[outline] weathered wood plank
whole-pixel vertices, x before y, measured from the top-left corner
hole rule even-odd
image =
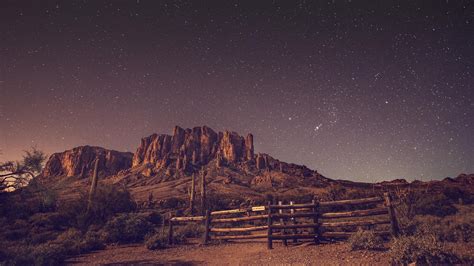
[[[316,236],[313,234],[290,234],[288,235],[273,235],[270,237],[274,240],[280,240],[297,239],[314,239]]]
[[[312,218],[316,213],[311,212],[309,213],[295,213],[277,214],[273,214],[272,217],[275,218],[289,218],[304,217],[308,217]]]
[[[334,222],[325,222],[321,223],[321,228],[335,227],[348,226],[364,226],[382,224],[390,224],[390,220],[365,220],[367,221],[361,220],[363,221],[354,221]]]
[[[395,213],[394,209],[391,202],[391,198],[390,194],[386,192],[387,193],[384,193],[385,204],[387,208],[389,215],[391,226],[392,235],[394,236],[398,236],[399,234],[399,227],[397,219]]]
[[[256,220],[260,220],[267,219],[268,217],[267,213],[263,215],[257,215],[245,217],[227,218],[212,219],[212,223],[221,223],[234,222],[238,222]]]
[[[272,225],[272,229],[278,230],[287,229],[292,229],[309,228],[313,228],[318,227],[318,224],[316,223],[309,223],[305,224],[281,224],[275,225],[277,224]]]
[[[317,205],[313,204],[295,204],[291,205],[271,205],[272,208],[277,209],[299,209],[304,208],[311,209],[315,207]]]
[[[359,210],[347,212],[322,213],[320,217],[324,219],[340,218],[353,217],[362,217],[376,215],[384,214],[388,214],[388,212],[387,208],[375,208],[373,209],[363,210]]]
[[[266,206],[255,206],[253,207],[247,208],[233,209],[227,210],[215,211],[211,212],[211,215],[215,216],[218,215],[237,214],[241,213],[254,212],[261,212],[266,211]]]
[[[190,217],[172,217],[170,220],[170,221],[175,222],[181,222],[198,221],[202,221],[206,218],[203,216],[194,216]]]
[[[383,199],[380,197],[373,197],[371,198],[356,199],[350,200],[330,201],[324,202],[320,202],[319,205],[323,207],[332,206],[349,205],[366,204],[383,202]]]
[[[321,236],[325,238],[348,238],[353,234],[356,232],[324,232],[320,234],[322,235]],[[387,231],[376,231],[375,234],[382,236],[390,235],[391,233]]]
[[[240,239],[252,239],[267,238],[268,234],[264,233],[266,234],[260,234],[242,235],[236,235],[218,236],[212,236],[212,240],[230,240],[235,239],[233,240]]]
[[[264,226],[256,226],[250,227],[232,228],[211,228],[210,231],[213,232],[249,232],[254,231],[267,230],[268,228],[268,226],[266,225]]]

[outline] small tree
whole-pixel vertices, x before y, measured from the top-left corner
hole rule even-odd
[[[11,161],[0,163],[0,192],[14,190],[19,188],[25,186],[42,171],[44,162],[46,159],[45,153],[39,150],[32,146],[31,150],[25,150],[22,161],[17,161],[15,162]]]

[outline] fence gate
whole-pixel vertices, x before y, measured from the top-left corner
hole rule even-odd
[[[172,217],[169,221],[169,244],[172,244],[174,225],[185,222],[197,222],[204,223],[205,228],[202,238],[202,243],[206,244],[209,240],[226,240],[266,238],[268,248],[273,249],[273,241],[281,240],[285,246],[290,241],[296,242],[300,239],[309,239],[317,243],[323,240],[349,238],[358,228],[363,227],[373,229],[376,234],[397,236],[399,232],[398,225],[389,194],[385,192],[384,197],[377,197],[347,200],[319,202],[315,200],[306,204],[295,204],[291,202],[285,205],[281,201],[276,204],[269,204],[265,206],[258,206],[249,208],[206,212],[206,216],[180,217]]]

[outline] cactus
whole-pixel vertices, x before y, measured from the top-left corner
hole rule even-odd
[[[91,186],[90,188],[88,200],[87,213],[89,213],[91,209],[95,194],[98,182],[98,170],[99,160],[98,156],[95,160],[93,174],[91,182]]]
[[[218,152],[217,155],[216,164],[216,168],[217,168],[219,169],[222,165],[222,157],[220,152]]]
[[[190,196],[190,209],[191,215],[194,215],[194,209],[195,191],[195,175],[193,172],[192,177],[191,183]]]
[[[204,169],[205,168],[202,168],[201,173],[201,214],[204,215],[206,210],[206,184],[205,179],[206,173]]]

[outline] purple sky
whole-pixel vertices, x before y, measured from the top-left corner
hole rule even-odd
[[[253,132],[257,152],[264,152],[284,161],[307,165],[329,177],[366,181],[400,178],[415,179],[437,179],[474,171],[474,77],[474,7],[471,1],[217,1],[153,1],[7,1],[0,2],[0,161],[19,159],[24,149],[35,145],[49,154],[85,144],[96,145],[123,151],[135,151],[142,137],[155,133],[171,133],[173,126],[191,127],[207,125],[218,131],[228,129],[244,134]]]

